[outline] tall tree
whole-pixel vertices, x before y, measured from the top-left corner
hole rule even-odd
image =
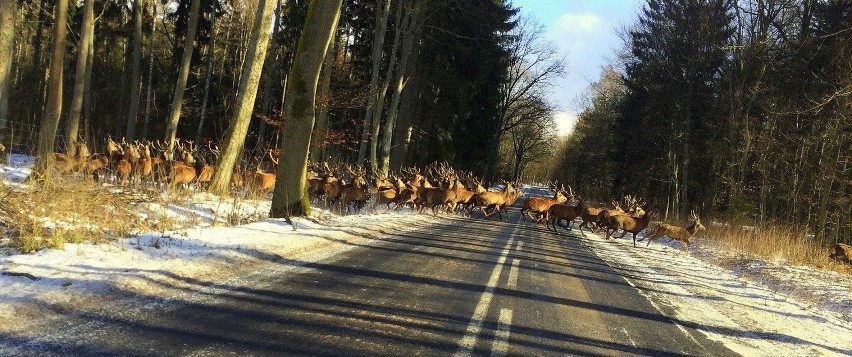
[[[376,7],[374,37],[372,47],[370,82],[368,92],[368,99],[364,121],[362,129],[359,151],[357,162],[362,165],[366,158],[368,145],[368,141],[370,131],[373,126],[372,122],[374,113],[378,100],[380,71],[383,57],[382,53],[384,46],[386,30],[390,12],[391,0],[385,0]],[[401,6],[397,10],[396,20],[397,24],[399,21]]]
[[[312,143],[310,151],[310,157],[311,161],[318,162],[324,160],[325,141],[328,130],[328,123],[331,77],[334,48],[334,40],[328,48],[321,72],[321,77],[318,96],[319,97],[318,110],[314,133],[312,136]]]
[[[126,139],[130,141],[135,140],[140,98],[141,86],[141,71],[142,49],[142,12],[143,0],[134,0],[132,13],[134,30],[133,35],[131,63],[130,68],[129,105],[125,135]]]
[[[281,156],[277,171],[277,177],[270,216],[275,218],[308,215],[311,211],[306,189],[306,174],[307,162],[315,116],[316,89],[323,60],[334,34],[340,15],[342,0],[311,0],[305,24],[290,72],[285,107],[285,118],[281,148],[281,152],[289,154]]]
[[[231,180],[235,164],[244,144],[254,107],[268,45],[276,0],[261,0],[256,11],[254,24],[237,96],[237,104],[234,109],[231,122],[224,141],[224,147],[215,172],[209,187],[209,191],[216,194],[223,194],[229,192]]]
[[[0,145],[6,142],[5,138],[9,117],[9,104],[11,92],[12,76],[12,64],[14,57],[14,49],[15,23],[17,20],[17,0],[5,0],[0,2]],[[5,162],[6,151],[0,153],[0,162]]]
[[[387,177],[389,169],[392,144],[392,140],[394,136],[394,128],[398,115],[398,109],[402,93],[408,80],[406,76],[410,59],[416,55],[415,43],[419,40],[423,12],[424,2],[415,2],[410,5],[406,23],[397,26],[403,27],[403,38],[399,65],[394,75],[395,81],[387,118],[383,127],[382,140],[382,150],[379,162],[379,172],[382,177]]]
[[[182,56],[176,85],[175,85],[167,123],[166,134],[165,140],[168,144],[168,149],[171,154],[174,148],[178,124],[180,119],[184,93],[189,73],[196,35],[202,0],[192,0],[186,35],[185,36]]]
[[[81,25],[81,34],[79,43],[72,98],[70,102],[71,106],[65,128],[65,135],[66,151],[73,156],[73,151],[79,135],[79,124],[84,102],[84,97],[91,94],[85,92],[85,86],[86,78],[90,75],[87,73],[89,60],[89,47],[94,35],[94,21],[93,10],[94,0],[84,0],[83,7],[83,17]]]
[[[63,74],[64,61],[66,46],[68,0],[57,0],[54,15],[54,23],[52,29],[52,41],[47,104],[46,112],[40,127],[36,160],[35,166],[28,180],[50,180],[54,157],[56,134],[62,110]]]

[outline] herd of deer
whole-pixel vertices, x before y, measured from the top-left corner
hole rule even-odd
[[[540,223],[544,223],[548,229],[558,233],[557,225],[570,231],[571,224],[578,218],[582,221],[578,226],[580,233],[585,236],[584,227],[593,232],[603,228],[607,240],[611,238],[616,231],[623,231],[621,238],[628,233],[632,234],[634,248],[638,233],[648,228],[651,218],[651,214],[647,209],[647,204],[630,196],[625,197],[623,203],[627,210],[622,209],[622,202],[612,201],[612,208],[604,207],[587,207],[583,198],[575,196],[570,186],[566,192],[564,185],[560,186],[554,182],[549,182],[548,187],[553,193],[553,197],[549,198],[532,197],[525,200],[521,212],[523,220],[529,219]],[[684,249],[688,251],[689,240],[700,230],[705,229],[696,213],[692,211],[691,216],[692,223],[686,227],[662,223],[656,226],[644,239],[648,240],[648,245],[653,241],[665,236],[671,239],[680,241]],[[569,204],[576,199],[576,205]]]
[[[341,164],[331,165],[324,163],[309,163],[307,179],[308,194],[313,202],[346,213],[359,213],[371,200],[373,212],[381,204],[388,210],[408,206],[421,213],[430,208],[434,216],[441,212],[459,214],[469,217],[478,209],[486,219],[496,214],[502,221],[504,213],[508,219],[507,208],[524,196],[519,183],[502,181],[502,190],[488,191],[480,179],[469,173],[457,172],[445,163],[430,165],[423,169],[411,167],[384,178],[375,177],[371,179],[364,168]],[[119,185],[147,183],[162,185],[168,188],[193,186],[202,190],[212,179],[215,163],[220,153],[217,147],[210,144],[200,147],[191,141],[177,141],[173,151],[160,142],[115,142],[111,138],[107,140],[105,153],[92,154],[85,143],[77,143],[69,153],[55,153],[55,169],[63,175],[78,172],[93,176],[95,182],[106,177]],[[618,230],[632,234],[635,247],[637,234],[647,228],[651,218],[645,203],[627,195],[623,202],[612,201],[612,207],[590,207],[570,189],[556,183],[547,183],[553,194],[551,198],[529,197],[522,202],[521,217],[545,224],[548,229],[558,233],[557,225],[569,231],[573,222],[580,219],[579,232],[585,236],[584,227],[593,232],[603,228],[609,240]],[[263,198],[273,191],[275,183],[274,169],[278,162],[276,153],[268,149],[263,157],[254,160],[255,170],[237,169],[232,177],[233,186]],[[704,229],[698,216],[693,212],[691,225],[684,227],[661,223],[647,237],[648,243],[664,236],[681,241],[685,250],[698,230]]]

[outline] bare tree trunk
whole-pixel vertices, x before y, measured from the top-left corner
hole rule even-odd
[[[258,88],[268,46],[273,15],[276,0],[263,0],[258,5],[253,28],[244,66],[231,123],[225,138],[223,149],[208,191],[215,194],[223,194],[230,191],[230,183],[237,158],[243,147],[254,108]]]
[[[0,0],[0,145],[6,143],[6,134],[8,119],[8,114],[9,96],[11,95],[12,73],[12,64],[14,56],[14,47],[15,25],[17,18],[17,1],[7,0]],[[6,163],[6,150],[0,150],[0,163]]]
[[[89,42],[87,48],[88,53],[87,57],[85,75],[83,90],[83,98],[84,102],[83,118],[84,127],[83,138],[86,142],[89,142],[89,136],[88,132],[89,124],[89,120],[91,117],[91,91],[92,73],[94,57],[94,31],[89,38]]]
[[[52,31],[52,48],[46,114],[41,123],[35,166],[28,180],[49,180],[54,160],[54,147],[57,129],[62,109],[63,73],[63,69],[66,41],[68,0],[57,0]]]
[[[182,102],[189,73],[191,59],[193,51],[193,45],[195,40],[200,9],[201,0],[192,0],[187,30],[185,37],[184,49],[177,82],[175,86],[172,102],[170,108],[169,119],[165,139],[168,144],[168,149],[169,153],[173,152],[178,125],[181,113]]]
[[[378,147],[379,137],[386,94],[393,78],[397,61],[397,56],[396,54],[400,44],[403,24],[408,22],[411,16],[410,12],[406,14],[405,19],[401,20],[401,15],[403,7],[403,1],[397,3],[396,26],[392,48],[388,56],[388,65],[387,72],[377,95],[377,99],[374,108],[373,117],[371,121],[370,156],[369,158],[371,170],[374,174],[380,171],[378,159]]]
[[[328,130],[328,113],[330,89],[330,85],[334,46],[334,40],[328,47],[328,51],[326,54],[322,70],[321,79],[318,96],[320,100],[318,104],[318,110],[315,128],[315,133],[324,133],[321,135],[316,135],[312,136],[313,140],[310,151],[310,159],[315,162],[321,161],[324,157],[323,153],[325,148],[325,140]]]
[[[201,142],[202,133],[206,117],[210,93],[210,88],[212,79],[216,30],[215,26],[216,24],[216,18],[215,11],[211,11],[211,33],[210,40],[208,44],[207,58],[204,91],[199,123],[198,124],[195,141],[199,143]]]
[[[133,4],[133,15],[134,33],[132,49],[132,58],[130,80],[129,108],[125,136],[129,142],[135,139],[141,88],[141,71],[142,49],[142,0],[134,0]]]
[[[285,121],[281,149],[286,155],[282,155],[277,170],[277,177],[270,215],[275,218],[307,215],[311,212],[306,190],[306,169],[312,129],[314,123],[316,90],[320,72],[327,49],[333,37],[340,15],[342,0],[311,0],[304,29],[301,36],[290,72],[285,108]]]
[[[405,25],[405,32],[402,47],[400,62],[397,69],[395,86],[388,113],[388,117],[384,125],[382,139],[383,138],[381,159],[379,163],[379,169],[381,173],[381,177],[387,177],[390,164],[390,156],[395,123],[398,116],[398,108],[400,101],[401,94],[407,82],[407,76],[409,59],[415,55],[412,53],[416,51],[414,46],[419,37],[420,21],[420,15],[422,11],[423,2],[416,2],[411,4],[407,18],[408,20]]]
[[[78,138],[80,117],[82,112],[85,90],[85,84],[89,60],[89,48],[94,28],[93,6],[94,0],[84,0],[83,16],[81,34],[75,74],[73,94],[70,104],[71,106],[65,130],[65,138],[66,150],[70,155],[74,155],[75,145]]]
[[[388,18],[390,11],[391,0],[384,0],[383,5],[377,8],[374,36],[372,51],[372,58],[371,79],[369,87],[367,109],[361,136],[358,159],[358,164],[362,164],[366,157],[367,141],[371,126],[372,114],[377,101],[379,78],[382,60],[382,52],[384,44]],[[399,17],[399,8],[397,14],[397,24]]]
[[[275,69],[277,46],[277,42],[273,39],[280,26],[282,2],[276,0],[275,17],[272,34],[273,38],[270,44],[270,48],[267,52],[267,58],[265,62],[264,76],[263,95],[260,112],[266,115],[271,115],[272,95],[272,90],[275,77]],[[261,145],[266,136],[267,124],[261,120],[258,125],[257,140],[257,145]]]
[[[145,139],[149,138],[148,137],[150,120],[153,95],[153,67],[155,55],[156,23],[157,25],[157,1],[152,1],[152,18],[151,37],[149,45],[149,58],[146,93],[146,104],[145,108],[143,129],[141,138]]]

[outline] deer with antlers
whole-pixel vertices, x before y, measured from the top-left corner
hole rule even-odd
[[[646,228],[650,222],[650,212],[645,211],[643,210],[644,213],[640,217],[635,217],[625,214],[612,216],[605,226],[606,230],[606,240],[610,239],[617,230],[623,230],[623,234],[617,238],[621,238],[628,233],[632,233],[633,237],[633,245],[636,246],[636,238],[637,234]]]
[[[688,244],[690,243],[690,239],[700,230],[706,229],[701,223],[700,218],[693,210],[690,215],[692,222],[692,224],[687,227],[678,226],[664,223],[657,225],[652,233],[646,237],[648,240],[646,247],[650,245],[651,242],[665,236],[671,239],[680,241],[683,248],[688,253]]]
[[[365,169],[358,167],[355,171],[348,165],[344,167],[351,176],[351,182],[347,185],[341,188],[340,195],[340,204],[341,212],[347,212],[350,204],[354,204],[354,208],[356,215],[366,205],[367,197],[366,187],[367,189],[366,173]]]
[[[548,182],[548,187],[554,194],[552,198],[531,197],[524,200],[521,212],[523,221],[529,218],[537,223],[542,223],[544,220],[544,216],[552,205],[556,204],[560,204],[568,200],[573,197],[573,191],[569,185],[570,193],[566,192],[563,184],[561,187],[557,186],[559,182]],[[538,216],[533,218],[533,212]]]
[[[558,234],[557,224],[561,226],[570,232],[571,225],[575,219],[581,215],[585,208],[583,206],[583,200],[581,197],[577,205],[578,206],[573,206],[565,204],[555,204],[549,207],[546,215],[545,224],[549,231],[551,224],[553,227],[553,231]],[[562,225],[561,220],[567,221],[567,225]]]
[[[498,214],[499,219],[503,221],[502,213],[505,212],[508,220],[508,213],[506,210],[506,206],[513,204],[515,200],[524,194],[516,187],[516,184],[502,180],[500,181],[506,185],[501,192],[486,192],[480,193],[475,196],[476,204],[471,210],[469,214],[472,214],[473,210],[478,208],[483,212],[484,218],[488,218],[494,214]],[[488,208],[494,208],[491,213],[486,212]]]

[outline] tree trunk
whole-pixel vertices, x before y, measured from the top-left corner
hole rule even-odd
[[[261,104],[261,113],[267,115],[271,115],[272,97],[272,91],[274,84],[274,80],[278,78],[275,74],[275,69],[277,46],[277,42],[274,38],[275,33],[280,27],[282,5],[281,1],[276,1],[275,16],[271,43],[267,52],[267,58],[264,65],[265,66],[264,73],[263,98]],[[257,137],[257,141],[256,146],[260,146],[264,142],[266,134],[267,127],[267,123],[261,120],[258,124]]]
[[[389,87],[394,76],[395,68],[397,64],[397,52],[400,45],[402,31],[405,23],[408,23],[411,17],[411,12],[407,13],[401,23],[401,16],[403,5],[403,1],[399,1],[397,11],[395,25],[396,25],[393,43],[391,50],[388,56],[388,69],[382,84],[378,92],[373,114],[371,131],[369,159],[371,168],[371,172],[375,174],[380,172],[380,168],[378,160],[378,149],[379,137],[386,94]]]
[[[156,24],[157,22],[157,6],[155,0],[152,4],[152,18],[151,37],[149,45],[149,58],[146,93],[146,104],[145,108],[143,129],[141,138],[145,139],[149,138],[148,137],[150,120],[153,95],[153,67],[155,55]]]
[[[313,141],[310,150],[310,155],[311,161],[317,162],[322,161],[324,157],[325,141],[328,130],[328,113],[330,89],[330,85],[334,46],[334,40],[328,48],[323,65],[322,72],[322,78],[320,83],[318,96],[320,100],[318,104],[318,110],[315,128],[315,133],[322,133],[322,135],[312,135]]]
[[[282,154],[277,170],[277,177],[270,215],[275,218],[307,215],[311,212],[306,190],[306,169],[312,129],[314,122],[316,89],[323,60],[334,34],[340,14],[342,0],[311,0],[305,24],[290,71],[285,108],[285,119],[281,149]]]
[[[54,147],[57,129],[62,109],[63,73],[63,68],[66,45],[68,0],[57,0],[52,31],[52,45],[51,62],[49,74],[48,97],[45,117],[43,118],[40,128],[37,152],[36,163],[29,180],[49,180],[54,159]]]
[[[178,125],[180,117],[183,97],[190,68],[190,64],[193,51],[193,45],[195,40],[200,9],[200,4],[202,0],[192,0],[188,23],[187,32],[185,36],[184,49],[177,82],[175,86],[174,92],[170,108],[168,125],[166,131],[166,135],[165,139],[168,144],[168,153],[173,152]]]
[[[78,138],[80,117],[82,112],[85,90],[85,83],[87,76],[89,49],[90,42],[93,35],[94,25],[93,6],[94,0],[84,0],[82,25],[74,82],[73,95],[70,103],[71,107],[69,111],[69,115],[65,129],[65,138],[66,150],[70,155],[74,155],[75,145]]]
[[[207,52],[205,81],[203,98],[199,121],[197,129],[195,141],[200,144],[204,125],[207,115],[207,111],[210,94],[210,88],[212,79],[216,30],[215,26],[216,24],[216,19],[215,8],[211,13],[211,34]]]
[[[412,115],[413,102],[420,84],[420,79],[415,76],[417,69],[420,50],[415,50],[409,63],[407,77],[410,82],[403,91],[400,100],[400,108],[393,140],[397,144],[393,146],[390,159],[390,170],[399,170],[406,161],[406,157],[411,138],[411,134],[413,130],[412,123]],[[422,30],[421,26],[418,30],[418,33]]]
[[[143,0],[134,0],[133,4],[133,15],[134,33],[132,49],[132,57],[130,81],[129,106],[125,136],[128,141],[132,141],[135,139],[141,88],[141,70],[142,48],[142,8],[140,3]]]
[[[91,91],[92,73],[94,57],[94,31],[89,38],[89,42],[87,48],[88,53],[87,57],[83,90],[83,101],[84,99],[83,107],[83,139],[87,142],[89,142],[89,137],[87,129],[89,128],[89,120],[91,117]]]
[[[15,24],[17,17],[17,1],[4,0],[0,0],[0,145],[6,143],[6,139],[5,134],[7,129],[9,97],[11,95],[12,73],[12,65],[14,54],[14,46]],[[6,163],[6,150],[0,150],[0,163]],[[11,147],[6,149],[11,150]]]
[[[394,127],[398,114],[398,108],[400,101],[401,94],[407,82],[407,76],[409,59],[415,54],[411,53],[416,51],[414,46],[419,38],[420,18],[423,2],[411,3],[410,13],[407,17],[408,20],[405,26],[405,33],[403,39],[401,56],[399,65],[397,69],[395,86],[388,113],[388,117],[384,125],[382,139],[383,138],[381,159],[379,163],[381,177],[387,177],[390,164],[390,155],[392,147],[392,141],[394,134]]]
[[[372,52],[372,58],[371,79],[369,87],[367,109],[362,130],[358,159],[358,164],[362,164],[366,158],[367,142],[371,126],[373,109],[376,104],[378,93],[378,86],[382,60],[382,52],[384,44],[388,18],[390,11],[391,0],[384,0],[383,6],[377,8],[376,19]],[[396,18],[398,24],[400,8],[398,9]]]
[[[254,107],[270,36],[270,31],[276,0],[263,0],[258,5],[242,75],[230,126],[225,136],[224,147],[209,188],[209,192],[220,195],[229,192],[233,170],[239,154],[242,150]]]

